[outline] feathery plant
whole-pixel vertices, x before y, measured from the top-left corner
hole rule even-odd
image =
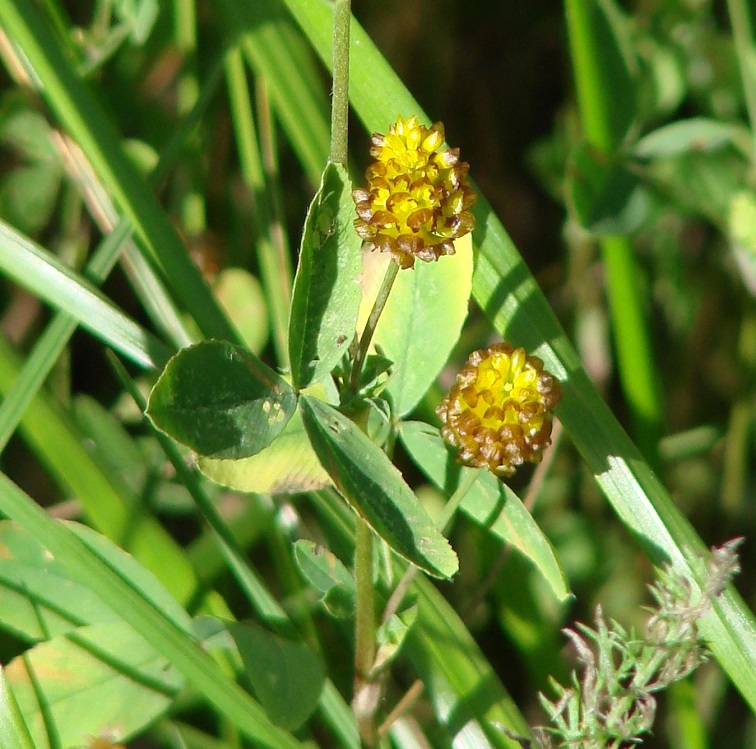
[[[654,694],[691,674],[707,659],[707,650],[698,628],[698,623],[740,568],[736,552],[739,541],[733,541],[713,550],[707,565],[706,584],[702,591],[696,591],[689,581],[670,567],[663,569],[650,591],[655,601],[644,637],[614,621],[607,622],[599,606],[595,612],[596,630],[581,624],[576,630],[565,630],[582,666],[582,676],[573,675],[571,688],[552,682],[558,699],[551,701],[541,694],[541,701],[553,725],[536,729],[537,745],[544,748],[556,746],[589,749],[604,747],[612,749],[643,743],[642,735],[653,727],[657,704]]]
[[[756,708],[756,621],[730,583],[740,564],[732,541],[701,562],[706,545],[660,479],[682,496],[722,450],[722,531],[751,535],[746,501],[752,447],[754,239],[752,20],[743,1],[727,3],[728,29],[714,34],[715,13],[704,2],[639,6],[635,19],[613,0],[566,0],[564,22],[577,96],[566,125],[531,150],[532,166],[566,213],[570,276],[554,299],[561,318],[572,298],[576,349],[488,201],[475,184],[475,139],[468,131],[463,161],[455,126],[431,122],[352,14],[349,0],[222,0],[205,9],[188,0],[161,7],[152,0],[97,2],[89,26],[58,3],[0,0],[0,54],[9,80],[0,98],[0,146],[13,156],[0,166],[0,271],[7,280],[0,357],[0,630],[0,744],[3,749],[120,749],[139,736],[140,746],[197,749],[325,747],[623,747],[647,741],[661,690],[669,689],[670,747],[703,748],[723,730],[684,700],[698,689],[688,677],[712,653],[743,712]],[[565,630],[583,668],[567,685],[559,634],[572,600],[585,611],[602,582],[606,599],[593,628]],[[692,320],[703,327],[716,292],[738,303],[720,315],[738,339],[719,350],[688,336]],[[634,610],[640,557],[661,569],[645,634],[618,622]],[[719,254],[688,289],[691,268],[669,236],[716,234]],[[633,442],[601,398],[611,357]],[[727,422],[687,430],[686,407],[705,407],[719,418],[723,398],[733,401]],[[419,22],[433,39],[454,39],[438,27],[456,12],[451,5]],[[526,719],[550,685],[557,697],[540,701],[553,725],[530,731]],[[349,107],[372,138],[366,150],[349,145]],[[80,327],[99,344],[99,362],[71,336]],[[530,675],[525,689],[510,678],[512,653]],[[674,362],[654,356],[654,337],[666,335]],[[76,385],[82,368],[98,372],[89,396]],[[696,73],[726,60],[727,82]],[[681,432],[662,439],[666,408]],[[620,522],[601,516],[598,488]],[[606,284],[607,310],[595,289],[598,274]],[[296,253],[289,237],[306,214]],[[648,322],[651,305],[660,309],[659,332]],[[318,58],[332,74],[330,99]],[[679,119],[683,102],[700,116]],[[412,64],[442,63],[430,53]]]

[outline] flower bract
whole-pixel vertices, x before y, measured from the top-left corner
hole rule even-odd
[[[438,407],[437,413],[442,422],[442,433],[445,440],[459,449],[458,460],[465,465],[488,468],[499,477],[508,477],[524,462],[540,462],[544,449],[551,443],[552,419],[551,410],[561,401],[561,386],[554,376],[543,370],[543,361],[506,341],[472,353],[448,394]]]
[[[444,129],[440,121],[429,128],[420,124],[415,116],[405,120],[400,116],[386,135],[375,133],[372,138],[371,155],[376,159],[366,170],[367,188],[356,189],[353,193],[358,217],[354,224],[360,237],[382,252],[388,252],[401,268],[413,268],[416,257],[428,262],[454,253],[453,241],[473,230],[475,220],[469,210],[476,200],[476,194],[467,183],[468,164],[459,160],[459,149],[443,149]]]

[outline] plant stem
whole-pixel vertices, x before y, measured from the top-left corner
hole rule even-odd
[[[331,121],[331,146],[330,161],[347,166],[348,150],[349,71],[350,22],[351,18],[350,0],[335,0],[333,10],[333,83]]]
[[[399,270],[399,265],[391,260],[388,267],[370,315],[362,335],[352,369],[349,386],[352,392],[356,394],[361,372],[379,319],[385,306]]]
[[[376,625],[374,591],[372,576],[373,537],[371,528],[361,519],[357,519],[356,528],[355,567],[356,586],[355,623],[355,666],[354,695],[352,706],[364,748],[375,747],[377,733],[375,714],[378,702],[378,685],[372,680],[370,674],[376,655]]]

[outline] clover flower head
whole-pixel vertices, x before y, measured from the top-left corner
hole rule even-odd
[[[442,422],[442,435],[447,442],[460,449],[457,458],[461,463],[476,467],[486,467],[499,477],[508,477],[524,462],[540,462],[544,450],[551,444],[552,417],[551,412],[561,399],[561,386],[554,376],[543,370],[543,361],[506,341],[472,353],[456,379],[456,383],[439,405],[437,413]]]
[[[353,194],[358,216],[354,224],[360,237],[380,251],[390,253],[393,260],[402,268],[413,268],[416,257],[428,262],[437,260],[441,256],[454,254],[454,241],[474,229],[474,219],[469,210],[477,196],[467,183],[468,164],[459,160],[459,149],[441,149],[444,141],[444,127],[440,121],[429,128],[420,124],[414,115],[406,120],[399,116],[386,135],[375,133],[372,138],[371,155],[376,159],[366,170],[367,188],[354,189]]]

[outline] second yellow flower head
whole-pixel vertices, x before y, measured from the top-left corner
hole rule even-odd
[[[472,353],[450,391],[440,404],[437,413],[442,423],[442,435],[449,444],[459,449],[458,460],[466,465],[487,468],[500,477],[510,477],[523,462],[539,462],[551,441],[552,411],[561,399],[561,384],[543,368],[543,362],[537,357],[528,355],[524,349],[502,342]]]

